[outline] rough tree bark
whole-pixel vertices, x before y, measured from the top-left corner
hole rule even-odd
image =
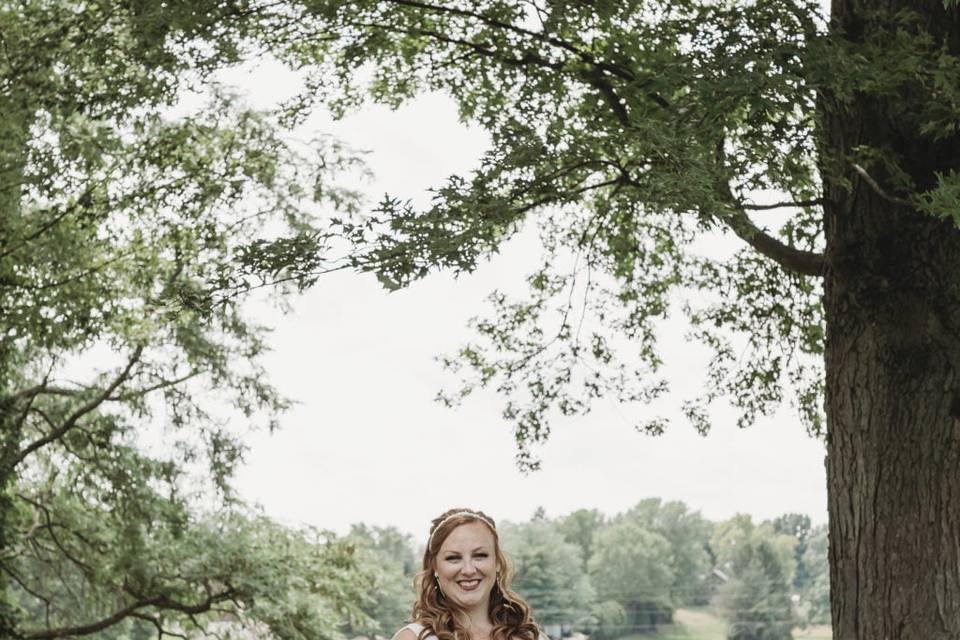
[[[852,191],[827,181],[825,225],[828,261],[825,285],[829,511],[833,633],[837,640],[943,640],[960,638],[960,231],[951,222],[935,220],[904,204],[884,186],[886,177],[879,169],[869,174],[875,184],[851,169]],[[935,171],[956,167],[960,159],[960,140],[954,138],[935,145],[919,139],[909,121],[909,100],[933,99],[919,90],[915,96],[892,99],[863,94],[853,109],[831,109],[830,96],[822,96],[825,157],[836,164],[858,145],[893,148],[920,191],[933,187]],[[856,42],[875,29],[891,29],[889,19],[877,17],[876,11],[908,8],[920,12],[931,33],[946,37],[955,56],[960,48],[960,16],[957,9],[945,9],[942,0],[832,1],[832,27]]]

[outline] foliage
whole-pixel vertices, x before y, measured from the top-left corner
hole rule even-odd
[[[710,546],[716,560],[717,566],[726,571],[736,574],[740,568],[738,564],[743,558],[739,553],[740,549],[762,541],[776,554],[782,571],[791,584],[795,574],[795,550],[799,542],[797,538],[789,534],[777,533],[771,523],[766,522],[756,526],[748,514],[737,514],[726,521],[716,524],[710,540]]]
[[[670,543],[661,535],[642,528],[637,522],[625,519],[611,524],[598,532],[594,542],[595,551],[589,563],[590,574],[600,601],[616,601],[623,606],[627,614],[629,627],[637,631],[653,630],[657,625],[671,622],[673,605],[671,590],[674,583],[673,565]]]
[[[271,638],[337,638],[342,621],[363,616],[354,606],[374,584],[372,571],[360,565],[349,547],[329,534],[310,530],[293,531],[238,506],[200,515],[183,500],[158,491],[173,466],[144,457],[131,448],[117,449],[108,467],[74,463],[51,470],[37,482],[20,482],[17,497],[24,506],[18,510],[17,530],[27,531],[5,562],[5,569],[14,579],[13,594],[28,623],[44,620],[43,628],[23,633],[28,639],[99,633],[108,638],[114,624],[135,620],[153,630],[203,630],[233,613],[244,612],[234,620],[237,627],[248,626]]]
[[[269,384],[258,360],[264,350],[263,331],[243,316],[244,293],[264,286],[282,295],[302,289],[330,266],[324,263],[328,235],[315,218],[322,205],[353,206],[349,193],[327,187],[332,173],[350,164],[335,145],[321,141],[311,149],[290,146],[277,114],[253,112],[215,83],[214,71],[240,62],[253,39],[281,33],[298,23],[291,9],[258,3],[33,0],[0,7],[5,54],[0,69],[0,317],[0,636],[32,638],[76,637],[119,628],[187,629],[221,615],[240,614],[277,638],[333,637],[344,616],[360,616],[352,604],[365,581],[346,548],[326,542],[325,535],[284,530],[256,515],[244,513],[234,500],[228,479],[244,454],[237,424],[273,426],[287,403]],[[176,101],[191,93],[198,107]]]
[[[799,623],[790,611],[791,582],[799,539],[812,541],[804,556],[828,587],[823,527],[811,529],[807,515],[791,514],[757,525],[745,513],[721,522],[709,521],[682,502],[648,498],[610,518],[596,510],[581,509],[548,521],[540,508],[528,522],[502,525],[504,547],[517,561],[519,572],[515,586],[531,603],[539,621],[546,623],[568,624],[573,629],[606,640],[659,629],[658,633],[668,633],[674,609],[695,601],[703,605],[714,596],[728,622],[743,612],[732,601],[738,598],[755,598],[758,604],[744,614],[743,623],[759,629],[771,621]],[[588,576],[576,572],[585,531],[590,531]],[[801,612],[809,610],[807,599],[818,592],[801,592]],[[767,615],[786,601],[786,615]],[[717,586],[721,574],[732,582]],[[588,582],[579,595],[573,591],[583,582]],[[829,619],[829,599],[824,602]],[[714,567],[722,573],[710,576]]]
[[[605,519],[602,513],[595,509],[579,509],[558,519],[555,525],[566,541],[578,545],[582,551],[581,555],[585,569],[591,557],[593,549],[593,542],[596,531],[604,525]]]
[[[796,539],[795,554],[795,567],[793,585],[796,589],[801,590],[805,589],[810,579],[809,571],[806,565],[805,557],[808,543],[811,533],[811,522],[808,515],[795,513],[788,513],[778,517],[771,522],[774,533],[791,536]]]
[[[759,540],[740,545],[736,551],[736,575],[724,588],[719,597],[728,621],[727,640],[791,640],[793,627],[796,623],[792,610],[788,583],[776,552],[766,540]]]
[[[515,565],[516,573],[513,583],[513,589],[527,600],[535,612],[538,622],[542,624],[568,624],[580,622],[593,598],[593,591],[588,576],[584,570],[580,550],[576,545],[566,541],[550,521],[542,519],[533,519],[525,523],[506,523],[501,527],[503,543]]]
[[[370,527],[360,524],[352,527],[345,541],[355,545],[358,562],[368,567],[375,580],[359,605],[367,619],[348,625],[349,634],[371,636],[377,635],[391,637],[404,620],[409,618],[415,596],[413,586],[417,565],[411,537],[392,527]]]
[[[612,640],[623,637],[625,631],[629,630],[627,613],[622,604],[613,600],[608,600],[595,603],[590,607],[591,622],[587,628],[591,636],[601,640]]]
[[[804,589],[801,593],[805,607],[804,615],[806,622],[813,624],[829,624],[831,620],[830,587],[830,574],[828,558],[828,532],[826,526],[820,526],[812,529],[808,537],[803,559],[808,572],[809,578]]]
[[[780,638],[791,639],[791,628],[797,624],[791,601],[791,586],[795,560],[794,550],[798,542],[792,535],[776,532],[774,527],[768,523],[756,526],[748,515],[739,514],[728,520],[717,524],[710,544],[716,555],[719,565],[732,579],[720,589],[717,599],[729,625],[728,640],[774,640]]]
[[[823,436],[825,406],[831,417],[830,501],[838,550],[830,556],[845,599],[856,597],[858,606],[833,607],[844,617],[841,635],[876,625],[881,637],[907,625],[918,635],[958,635],[934,596],[909,600],[900,551],[916,555],[909,572],[947,574],[933,544],[908,523],[935,513],[946,523],[954,506],[935,497],[954,494],[940,453],[957,413],[952,388],[958,327],[957,267],[960,129],[960,16],[953,1],[821,2],[810,0],[636,0],[585,2],[578,0],[305,0],[305,21],[332,38],[317,46],[278,47],[278,55],[312,72],[310,88],[295,107],[326,98],[341,112],[370,99],[395,106],[422,91],[451,95],[463,119],[485,129],[492,147],[469,175],[454,175],[435,189],[432,205],[420,210],[396,195],[386,197],[371,217],[346,217],[340,230],[355,246],[352,266],[374,273],[388,290],[401,287],[436,270],[470,272],[525,227],[539,234],[544,252],[541,267],[528,276],[529,294],[515,298],[495,290],[490,314],[473,322],[477,338],[443,361],[462,381],[440,398],[452,406],[479,388],[492,388],[504,398],[503,416],[513,427],[521,467],[537,468],[535,447],[549,437],[552,419],[586,413],[601,398],[627,405],[638,430],[659,435],[668,422],[643,405],[666,395],[656,328],[663,319],[685,314],[690,336],[711,349],[704,390],[679,404],[700,433],[709,431],[712,404],[725,398],[738,410],[741,428],[790,401],[809,432]],[[904,411],[890,391],[906,378],[925,390],[905,395],[936,412]],[[909,470],[894,452],[904,432],[920,433]],[[867,525],[871,517],[889,520],[895,534],[878,538]],[[859,606],[864,574],[879,583],[867,605]],[[717,241],[723,233],[737,237],[740,251]],[[892,489],[878,491],[873,465]],[[849,495],[867,511],[842,507]],[[796,553],[786,537],[776,553]],[[896,321],[902,308],[912,309],[909,321]],[[937,478],[933,490],[919,478]],[[906,492],[922,500],[898,500]]]
[[[609,397],[628,404],[641,404],[662,396],[669,388],[661,377],[654,325],[669,314],[686,310],[695,337],[715,350],[703,394],[684,403],[689,420],[701,431],[709,429],[708,404],[724,395],[741,410],[741,426],[775,410],[789,388],[811,431],[820,429],[822,325],[818,281],[807,277],[820,273],[819,189],[812,136],[818,83],[837,80],[843,57],[823,35],[818,3],[800,1],[629,3],[544,2],[411,2],[406,0],[334,2],[318,0],[307,5],[319,26],[337,33],[336,41],[310,51],[301,46],[276,54],[314,70],[308,98],[327,98],[344,111],[369,98],[395,105],[420,91],[437,90],[453,96],[464,119],[482,125],[491,135],[492,148],[470,176],[454,176],[436,189],[432,206],[421,212],[397,197],[387,197],[372,217],[344,219],[342,232],[355,243],[354,266],[374,272],[387,289],[403,286],[438,269],[470,272],[527,224],[537,228],[545,251],[542,267],[528,277],[529,294],[517,300],[494,291],[492,316],[474,321],[479,339],[444,361],[462,376],[462,386],[442,397],[453,405],[479,387],[493,387],[505,397],[504,417],[514,425],[521,465],[536,467],[531,447],[548,436],[550,416],[584,414],[596,398]],[[761,189],[786,193],[789,221],[760,230],[747,213],[772,208],[754,199]],[[699,247],[726,231],[741,237],[750,248],[731,255],[707,256]],[[637,429],[659,434],[666,421],[650,415],[637,420]],[[682,292],[692,292],[689,302],[678,304]]]
[[[712,526],[697,512],[691,512],[683,502],[675,501],[663,502],[658,498],[648,498],[640,502],[626,512],[623,517],[636,521],[642,527],[660,535],[670,543],[671,571],[674,577],[671,592],[673,602],[678,605],[690,604],[702,599],[705,594],[704,577],[710,569],[710,558],[706,550]]]

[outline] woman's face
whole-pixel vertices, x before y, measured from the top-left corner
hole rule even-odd
[[[435,568],[440,589],[444,596],[465,610],[479,609],[486,610],[489,603],[490,593],[495,583],[497,572],[494,535],[484,523],[476,521],[458,525],[444,540],[436,557]]]

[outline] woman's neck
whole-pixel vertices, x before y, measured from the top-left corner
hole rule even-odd
[[[469,610],[464,612],[466,620],[465,621],[472,637],[476,640],[489,637],[489,633],[493,626],[488,613],[488,607],[484,606]]]

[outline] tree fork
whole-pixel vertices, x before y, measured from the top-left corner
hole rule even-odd
[[[894,115],[910,108],[887,97],[863,95],[852,109],[831,109],[831,96],[822,94],[824,176],[841,165],[854,188],[848,192],[825,178],[825,232],[827,247],[824,307],[827,326],[826,351],[827,468],[833,632],[841,640],[942,640],[960,638],[960,431],[956,406],[960,391],[960,232],[953,223],[928,217],[890,195],[882,173],[872,174],[877,184],[870,184],[849,162],[858,145],[893,151],[920,191],[934,187],[934,172],[946,170],[960,158],[960,140],[953,138],[935,144],[919,136]],[[945,9],[941,0],[914,2],[892,1],[867,4],[850,0],[833,0],[831,29],[854,43],[893,25],[880,17],[907,8],[919,13],[926,29],[955,55],[960,51],[958,10]],[[931,99],[919,92],[912,100]]]

